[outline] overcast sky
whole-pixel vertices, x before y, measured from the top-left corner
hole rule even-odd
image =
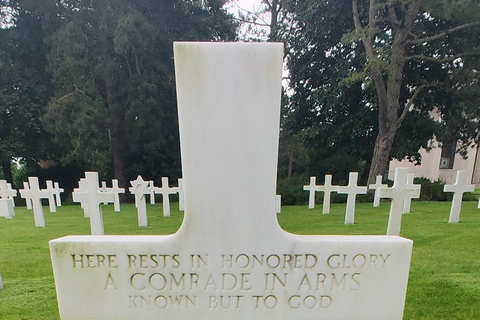
[[[227,3],[226,7],[228,11],[238,17],[239,15],[239,11],[247,12],[244,11],[257,12],[261,10],[258,10],[262,7],[261,0],[234,0]],[[240,29],[240,34],[245,34],[247,27],[245,26]],[[265,20],[270,21],[268,14],[261,17]],[[257,26],[257,28],[266,29],[267,35],[269,31],[268,28],[264,27]],[[257,22],[263,22],[259,18]],[[263,40],[267,40],[267,38],[262,37]]]

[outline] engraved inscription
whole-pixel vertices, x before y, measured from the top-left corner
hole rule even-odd
[[[231,254],[227,253],[218,255],[199,254],[181,255],[177,253],[169,254],[156,253],[98,254],[71,254],[73,270],[94,270],[105,269],[107,275],[102,288],[105,292],[119,291],[119,287],[128,288],[125,293],[129,308],[133,309],[154,308],[162,309],[171,308],[206,308],[210,310],[231,310],[245,308],[272,310],[283,304],[292,309],[326,309],[335,304],[335,297],[343,292],[354,294],[361,289],[364,279],[363,274],[374,269],[383,269],[387,267],[391,253],[359,253],[355,254],[335,253],[320,257],[314,253],[291,254],[274,253],[270,254]],[[127,282],[126,286],[118,285]]]

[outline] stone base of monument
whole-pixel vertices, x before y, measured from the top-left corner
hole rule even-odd
[[[178,234],[169,236],[72,236],[50,241],[51,253],[61,319],[208,319],[213,320],[306,319],[345,320],[349,319],[380,320],[402,320],[412,247],[412,241],[393,236],[297,236],[285,233],[281,235],[274,233],[268,235],[275,239],[275,243],[260,245],[246,241],[244,246],[208,249],[202,242]]]
[[[11,199],[0,199],[0,217],[4,217],[8,219],[10,219],[14,217],[15,215],[13,204]]]

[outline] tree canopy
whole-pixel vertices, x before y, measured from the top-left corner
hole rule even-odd
[[[373,182],[376,175],[384,174],[389,160],[393,157],[402,158],[407,156],[412,160],[420,160],[417,152],[420,147],[428,147],[428,141],[435,136],[440,140],[446,139],[453,126],[457,125],[456,136],[470,142],[477,137],[475,123],[479,112],[469,113],[478,102],[478,63],[476,58],[480,52],[478,36],[479,24],[474,17],[480,13],[478,4],[474,1],[458,1],[453,2],[412,0],[377,0],[304,1],[284,0],[286,10],[295,20],[287,40],[289,47],[288,62],[293,92],[293,125],[299,131],[332,148],[332,155],[344,149],[348,154],[364,160],[369,169],[369,181]],[[440,113],[444,123],[437,123],[428,115],[435,107]],[[442,129],[442,125],[449,126],[449,130]],[[332,131],[327,132],[329,125]]]
[[[429,148],[432,137],[441,142],[463,141],[458,151],[465,154],[465,148],[478,139],[479,98],[480,4],[473,0],[442,1],[438,0],[262,0],[258,12],[245,12],[236,19],[225,10],[225,1],[177,0],[0,0],[0,157],[4,177],[12,181],[10,163],[17,157],[31,162],[55,164],[76,173],[86,170],[97,170],[106,178],[118,178],[122,186],[139,174],[148,179],[161,176],[179,177],[181,173],[173,62],[173,41],[231,41],[237,39],[238,21],[255,25],[248,30],[260,33],[252,41],[284,41],[288,75],[282,105],[282,122],[280,146],[280,175],[290,177],[296,173],[319,175],[332,172],[338,179],[346,178],[349,171],[358,170],[371,181],[375,175],[384,174],[389,159],[406,157],[412,161],[420,161],[419,148]],[[432,118],[432,113],[437,113],[441,121]]]
[[[51,84],[51,89],[40,102],[39,111],[33,118],[39,126],[52,135],[45,140],[62,152],[52,152],[42,156],[62,164],[76,163],[86,170],[96,170],[102,172],[104,178],[108,176],[118,178],[121,186],[125,186],[127,180],[141,174],[148,178],[164,175],[180,177],[180,162],[173,61],[173,41],[219,41],[235,39],[235,23],[222,7],[224,1],[146,0],[129,1],[125,0],[93,1],[89,0],[44,0],[48,10],[33,0],[5,2],[14,11],[28,12],[37,25],[32,31],[37,32],[34,44],[39,43],[44,50],[29,48],[42,63],[40,75],[45,77],[37,79],[26,70],[1,69],[20,80],[30,83],[38,81],[37,98],[43,90],[41,84]],[[0,36],[6,37],[9,32],[27,36],[20,27],[25,23],[23,15],[18,15],[14,26],[0,32]],[[19,65],[25,64],[34,58],[15,55]],[[33,129],[32,125],[10,123],[12,126]],[[21,143],[17,137],[11,137],[15,144]],[[26,104],[19,101],[15,104],[27,108]],[[19,39],[12,47],[25,43]],[[15,157],[24,156],[18,153],[9,155]],[[29,98],[22,94],[21,99]],[[31,135],[28,140],[33,143]]]

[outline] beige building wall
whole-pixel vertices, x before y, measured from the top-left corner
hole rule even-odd
[[[419,150],[422,157],[422,164],[416,166],[407,160],[398,161],[396,160],[392,160],[389,165],[388,179],[393,180],[395,168],[400,167],[405,167],[409,168],[409,173],[414,173],[416,177],[424,177],[434,181],[439,179],[444,181],[448,184],[455,184],[456,174],[458,170],[467,170],[467,176],[471,177],[470,183],[473,183],[480,187],[480,158],[478,145],[473,148],[468,148],[468,156],[465,160],[461,155],[457,154],[455,156],[453,167],[452,169],[440,169],[440,165],[442,150],[435,141],[435,147],[429,152],[424,149]]]

